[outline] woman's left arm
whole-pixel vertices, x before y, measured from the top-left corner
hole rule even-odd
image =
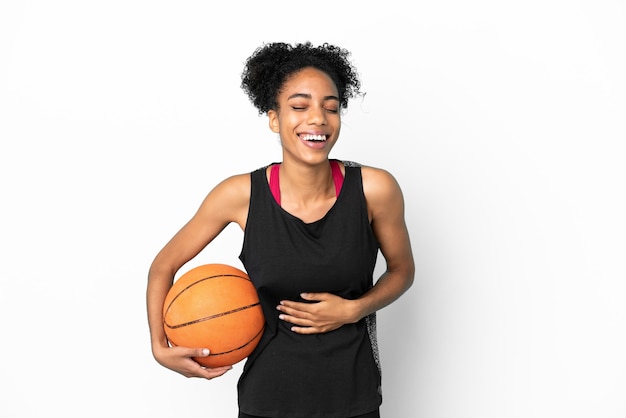
[[[371,223],[374,232],[379,242],[381,252],[386,262],[386,269],[380,277],[373,288],[358,300],[360,316],[362,317],[379,310],[393,302],[409,289],[414,279],[415,268],[409,235],[405,220],[405,207],[403,193],[395,178],[388,172],[384,170],[370,167],[362,167],[363,185]]]

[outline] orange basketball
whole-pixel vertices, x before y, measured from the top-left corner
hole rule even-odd
[[[209,348],[210,356],[195,358],[197,362],[207,367],[215,367],[232,365],[246,358],[258,344],[264,329],[265,321],[256,290],[247,274],[235,267],[223,264],[207,264],[193,268],[178,278],[170,289],[166,297],[163,310],[164,326],[166,336],[172,345],[196,348]]]

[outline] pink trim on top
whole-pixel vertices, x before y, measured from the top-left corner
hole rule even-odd
[[[270,169],[270,180],[269,184],[271,192],[274,198],[279,205],[281,204],[280,186],[279,177],[280,168],[280,164],[273,164]],[[341,171],[340,166],[338,161],[334,160],[330,160],[331,170],[335,187],[336,197],[338,197],[340,193],[343,183],[344,177]]]
[[[341,171],[339,164],[339,162],[335,160],[331,160],[330,162],[333,179],[335,186],[336,193],[336,197],[338,197],[340,193],[343,183],[344,177]]]
[[[281,203],[280,189],[279,182],[279,178],[280,164],[275,164],[271,166],[270,177],[270,188],[276,202],[280,205]]]

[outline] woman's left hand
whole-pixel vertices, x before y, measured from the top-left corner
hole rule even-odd
[[[304,334],[313,334],[330,332],[348,323],[354,323],[361,319],[359,312],[357,301],[345,299],[330,293],[302,293],[301,297],[305,300],[313,303],[289,301],[283,300],[277,308],[281,313],[278,318],[294,325],[291,330],[297,333]]]

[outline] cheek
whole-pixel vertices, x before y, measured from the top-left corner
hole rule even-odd
[[[280,128],[284,131],[290,131],[303,124],[306,120],[303,113],[289,112],[283,114],[279,121]]]

